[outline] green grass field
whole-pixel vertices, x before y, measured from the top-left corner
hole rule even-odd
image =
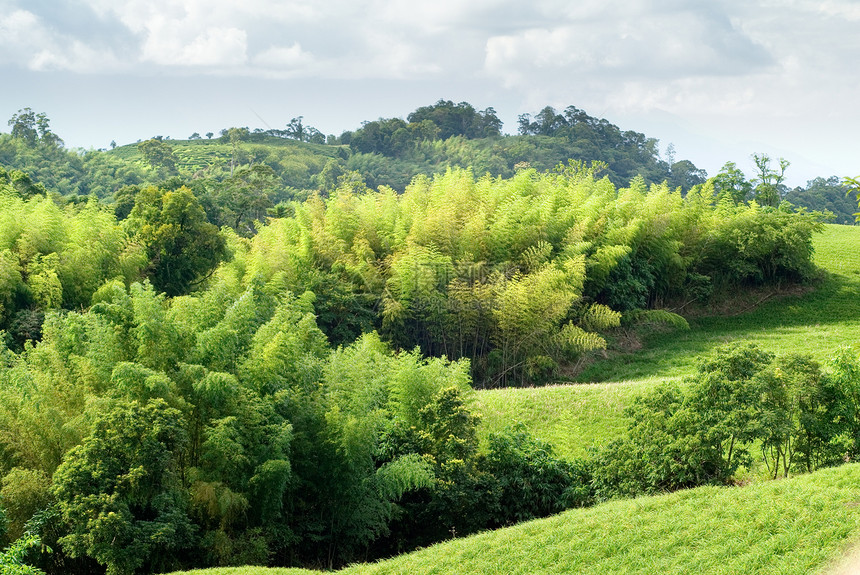
[[[784,481],[764,482],[742,488],[700,488],[661,496],[613,502],[581,510],[568,511],[557,516],[446,543],[372,565],[360,565],[344,570],[342,574],[410,574],[414,573],[505,574],[566,573],[593,574],[640,574],[696,573],[719,574],[812,574],[835,562],[851,538],[860,531],[860,465],[850,465]]]
[[[533,435],[552,444],[557,454],[563,457],[573,457],[584,456],[589,447],[602,445],[615,438],[625,429],[626,421],[623,412],[635,396],[651,388],[663,379],[653,379],[627,382],[572,385],[559,385],[536,388],[485,390],[477,393],[476,411],[483,417],[479,433],[484,446],[489,433],[500,431],[515,422],[523,423]]]
[[[608,359],[595,362],[581,374],[579,379],[586,382],[631,380],[652,377],[678,377],[694,373],[698,356],[727,341],[751,341],[777,353],[800,352],[808,353],[821,362],[828,359],[836,348],[860,342],[860,249],[860,227],[828,225],[823,233],[814,238],[816,264],[825,271],[825,276],[815,290],[800,296],[785,296],[769,300],[749,312],[731,316],[707,317],[690,320],[690,331],[658,334],[646,339],[643,348],[634,353],[614,354]]]

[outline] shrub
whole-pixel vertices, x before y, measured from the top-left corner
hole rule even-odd
[[[492,475],[497,485],[499,501],[499,512],[495,519],[495,524],[504,525],[550,515],[571,507],[587,505],[591,500],[590,479],[582,462],[568,462],[555,457],[552,446],[546,442],[531,436],[522,423],[502,432],[491,434],[489,438],[489,451],[482,463],[482,469]]]

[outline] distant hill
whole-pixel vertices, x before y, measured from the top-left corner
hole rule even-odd
[[[617,126],[571,105],[560,112],[549,106],[534,115],[521,114],[515,136],[502,134],[502,124],[491,107],[479,112],[469,104],[441,100],[432,105],[419,108],[404,118],[383,118],[364,122],[355,130],[327,136],[295,117],[285,129],[228,128],[204,138],[195,132],[187,141],[158,137],[106,150],[69,150],[49,128],[43,133],[14,124],[12,134],[0,134],[0,167],[24,172],[36,183],[73,201],[75,197],[93,195],[109,200],[123,187],[168,180],[218,184],[240,166],[265,165],[273,171],[269,194],[272,204],[291,199],[303,199],[315,191],[329,192],[335,188],[338,178],[349,172],[373,189],[385,185],[402,192],[415,176],[440,174],[453,167],[470,167],[476,176],[511,177],[519,167],[531,167],[545,172],[572,161],[604,163],[603,173],[619,188],[638,175],[648,184],[667,182],[670,188],[686,190],[705,182],[709,175],[689,160],[660,156],[658,139]],[[806,188],[782,189],[783,197],[795,205],[834,213],[834,223],[854,223],[855,199],[847,198],[837,176],[812,180]],[[753,182],[737,171],[748,192]]]

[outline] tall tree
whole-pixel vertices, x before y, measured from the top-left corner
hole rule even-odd
[[[135,198],[135,205],[126,221],[127,228],[135,235],[136,239],[147,251],[150,262],[146,274],[156,288],[172,296],[184,294],[212,273],[225,254],[225,241],[216,226],[207,221],[205,213],[192,191],[184,186],[174,191],[167,191],[151,186],[140,191]]]
[[[738,169],[734,162],[726,162],[718,173],[713,179],[714,187],[718,198],[728,198],[737,204],[745,202],[752,193],[752,184],[746,178],[742,170]]]
[[[757,177],[752,181],[755,185],[755,192],[756,200],[760,203],[767,206],[777,206],[786,191],[782,183],[784,181],[786,169],[790,166],[790,162],[780,157],[778,161],[779,169],[771,167],[771,159],[769,155],[763,153],[761,154],[753,154],[753,159],[756,165],[758,172]]]
[[[55,492],[63,518],[72,530],[60,542],[72,557],[88,555],[107,567],[107,575],[130,575],[146,564],[151,570],[166,567],[161,562],[177,551],[190,545],[193,531],[186,511],[187,503],[182,491],[180,462],[188,441],[179,410],[168,407],[162,400],[154,400],[142,405],[136,402],[119,403],[96,421],[93,433],[79,446],[70,451],[54,476]]]
[[[152,167],[157,169],[162,168],[169,174],[176,174],[176,159],[171,145],[158,138],[153,138],[138,144],[138,149],[143,157]]]

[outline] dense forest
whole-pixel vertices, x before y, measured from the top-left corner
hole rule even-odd
[[[685,308],[747,288],[814,283],[811,241],[826,215],[793,207],[781,182],[789,163],[756,155],[759,177],[749,180],[731,163],[710,180],[693,166],[659,160],[655,141],[572,109],[521,116],[519,136],[503,136],[494,111],[441,101],[400,120],[369,121],[353,133],[327,138],[296,119],[281,133],[234,128],[181,142],[157,138],[103,152],[66,151],[44,116],[21,110],[0,142],[0,349],[0,533],[10,546],[0,563],[12,565],[27,548],[47,543],[52,553],[31,552],[26,560],[49,573],[146,573],[193,566],[254,564],[336,566],[621,496],[706,484],[726,484],[759,444],[775,477],[794,468],[814,469],[858,454],[857,414],[844,412],[859,368],[848,358],[827,374],[816,364],[755,349],[723,348],[703,363],[695,382],[660,389],[635,404],[626,436],[581,460],[565,461],[519,425],[479,442],[473,389],[556,382],[603,348],[614,329],[641,325],[683,330]],[[842,187],[836,180],[814,181],[821,198]]]

